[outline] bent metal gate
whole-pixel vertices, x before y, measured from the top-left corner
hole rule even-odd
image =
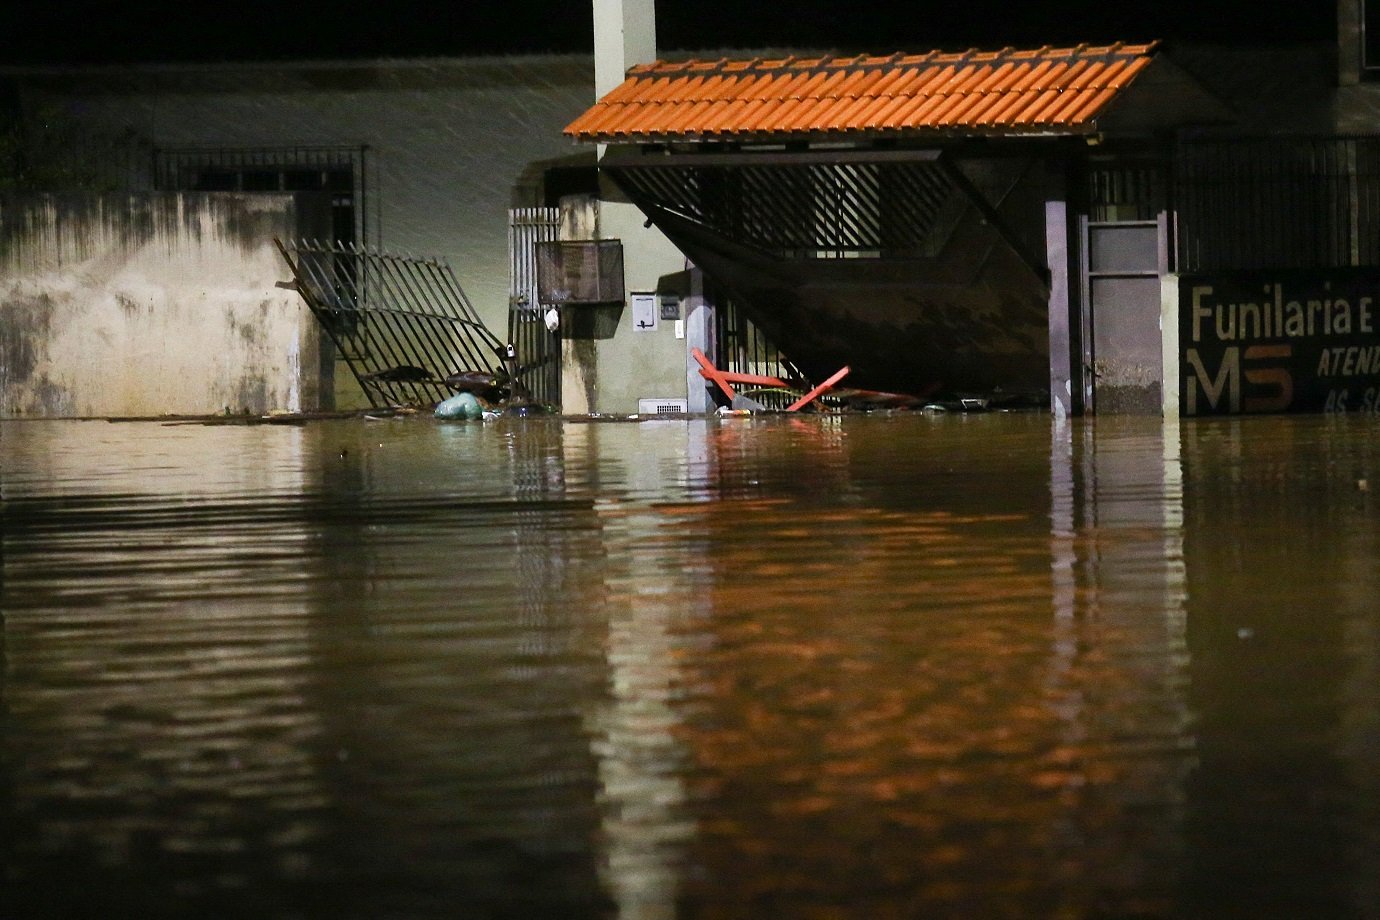
[[[1217,272],[1179,277],[1180,365],[1182,376],[1179,411],[1187,416],[1271,412],[1380,412],[1380,268],[1295,270],[1290,271]]]

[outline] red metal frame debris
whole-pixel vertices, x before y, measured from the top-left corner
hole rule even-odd
[[[734,383],[785,388],[792,387],[789,383],[777,377],[732,372],[719,370],[698,348],[694,348],[691,355],[699,365],[701,376],[715,383],[731,402],[735,398]],[[811,389],[786,408],[785,412],[795,412],[808,405],[830,390],[841,380],[850,373],[850,367],[844,366],[821,383]]]

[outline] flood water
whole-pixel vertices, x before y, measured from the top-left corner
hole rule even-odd
[[[0,430],[4,536],[0,662],[0,917],[489,918],[1378,918],[1380,907],[1380,417],[1057,421],[1044,414],[771,417],[620,422],[542,420],[442,423],[423,417],[275,425],[7,421]]]

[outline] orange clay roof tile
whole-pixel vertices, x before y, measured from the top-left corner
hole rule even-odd
[[[1150,63],[1156,44],[1117,44],[1102,46],[948,52],[802,59],[694,60],[676,63],[658,62],[631,67],[626,80],[564,129],[566,134],[580,141],[610,143],[753,137],[765,139],[868,131],[883,136],[924,135],[928,133],[1085,133],[1095,130],[1095,117]]]

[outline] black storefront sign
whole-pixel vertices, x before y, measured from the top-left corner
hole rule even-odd
[[[1180,330],[1180,412],[1186,416],[1278,412],[1380,412],[1380,268],[1232,272],[1180,276],[1179,288]]]

